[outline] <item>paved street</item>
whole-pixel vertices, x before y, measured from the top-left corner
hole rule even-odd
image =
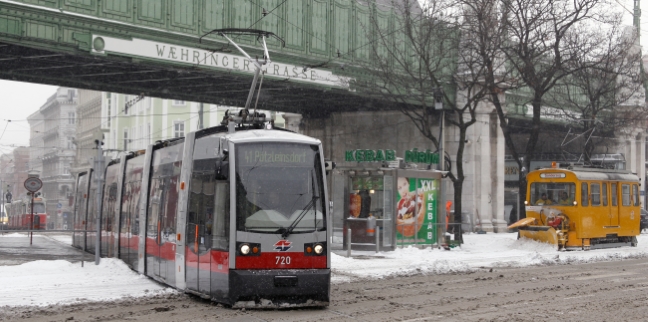
[[[84,253],[77,249],[44,235],[34,236],[32,240],[32,245],[30,245],[30,238],[26,233],[21,236],[12,237],[17,233],[11,233],[11,237],[4,236],[0,238],[0,266],[9,265],[18,265],[27,262],[37,260],[65,260],[71,262],[75,262],[83,260],[88,261],[94,261],[93,255]]]

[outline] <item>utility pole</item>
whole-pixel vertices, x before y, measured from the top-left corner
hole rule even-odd
[[[8,216],[5,205],[4,200],[4,191],[2,183],[2,179],[0,177],[0,197],[2,201],[2,202],[0,205],[0,216],[6,216],[6,217],[8,221]],[[5,225],[3,223],[1,228],[0,226],[0,228],[4,230],[5,229]],[[2,222],[4,223],[4,219]]]
[[[96,204],[95,211],[97,212],[96,217],[96,227],[95,258],[95,265],[99,265],[100,261],[100,256],[101,228],[101,219],[99,215],[101,208],[101,201],[103,185],[104,164],[103,153],[102,144],[103,146],[103,133],[100,132],[97,139],[95,139],[95,143],[97,147],[97,156],[94,163],[94,172],[95,184],[97,188],[95,191],[96,193]]]

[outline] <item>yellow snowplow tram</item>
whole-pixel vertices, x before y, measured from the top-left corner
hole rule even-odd
[[[555,167],[533,171],[527,175],[528,187],[525,201],[526,217],[510,225],[509,229],[519,229],[519,238],[527,238],[556,245],[557,249],[573,250],[578,249],[604,248],[637,245],[636,237],[640,232],[640,214],[639,177],[627,171],[592,168],[579,168],[575,167],[561,168]]]

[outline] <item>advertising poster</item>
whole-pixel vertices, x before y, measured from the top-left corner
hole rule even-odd
[[[397,180],[397,186],[398,192],[397,199],[396,218],[397,230],[396,237],[398,245],[406,245],[421,244],[428,245],[435,244],[437,239],[437,228],[435,224],[437,220],[438,180],[400,177]]]

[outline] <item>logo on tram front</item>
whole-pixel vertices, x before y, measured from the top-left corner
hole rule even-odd
[[[275,250],[283,252],[287,251],[292,247],[291,244],[293,243],[287,240],[281,240],[279,241],[273,245],[275,248]]]

